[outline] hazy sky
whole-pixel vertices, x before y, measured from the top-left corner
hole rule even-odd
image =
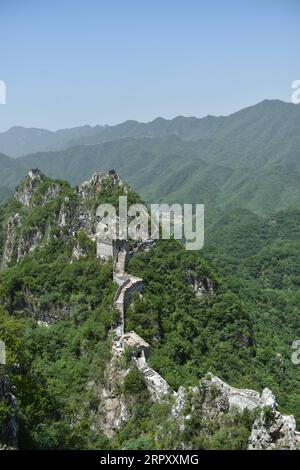
[[[150,0],[0,0],[0,79],[7,83],[7,105],[0,105],[0,131],[18,125],[55,129],[85,124],[112,124],[129,119],[148,121],[158,116],[170,118],[180,115],[188,115],[227,114],[267,98],[278,98],[290,102],[292,80],[300,79],[300,0]]]

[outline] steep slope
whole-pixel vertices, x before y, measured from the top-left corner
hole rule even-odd
[[[2,152],[13,157],[18,157],[22,155],[39,151],[60,150],[76,144],[76,142],[83,140],[87,138],[91,138],[101,130],[101,126],[97,126],[93,128],[89,126],[75,127],[75,128],[59,130],[55,132],[43,129],[31,128],[26,128],[19,126],[15,126],[0,134],[0,148]]]
[[[264,368],[263,382],[274,391],[283,407],[292,406],[295,414],[299,416],[299,368],[291,362],[292,344],[300,335],[299,305],[300,267],[300,210],[278,212],[265,219],[244,210],[235,210],[227,214],[220,216],[209,232],[203,252],[204,257],[212,264],[230,290],[236,293],[244,303],[251,317],[256,342],[257,380],[261,381],[259,369]]]
[[[24,177],[27,172],[25,168],[21,162],[14,159],[5,155],[0,153],[0,182],[1,180],[0,187],[0,191],[4,196],[7,192],[11,192]]]
[[[262,215],[270,214],[281,209],[298,208],[300,204],[300,192],[298,183],[300,178],[300,139],[298,133],[300,121],[300,108],[295,105],[276,101],[265,101],[255,106],[240,111],[224,118],[209,117],[201,119],[178,117],[171,121],[159,119],[147,124],[129,122],[111,127],[78,130],[78,140],[74,139],[77,134],[76,129],[68,131],[69,140],[68,145],[72,142],[85,143],[59,151],[30,154],[18,160],[18,166],[12,169],[11,177],[6,180],[5,173],[0,179],[0,185],[6,195],[7,189],[12,189],[18,175],[24,174],[25,168],[39,167],[52,177],[63,177],[73,184],[77,184],[98,168],[109,169],[113,167],[148,201],[189,202],[205,203],[208,208],[218,208],[226,210],[236,207],[243,207]],[[62,136],[67,131],[61,131]],[[100,137],[94,138],[99,133]]]
[[[266,100],[255,105],[225,117],[208,116],[204,118],[187,117],[179,116],[171,120],[160,118],[148,123],[142,123],[135,121],[129,121],[113,126],[85,126],[53,132],[41,129],[28,129],[20,127],[14,127],[0,134],[0,151],[12,156],[18,156],[39,151],[58,150],[81,144],[93,144],[130,137],[135,138],[148,137],[161,138],[169,136],[177,136],[184,140],[198,140],[203,139],[214,140],[214,151],[218,153],[224,153],[224,158],[229,159],[231,164],[244,153],[245,160],[249,154],[255,159],[254,150],[259,148],[265,153],[265,146],[271,142],[275,144],[289,141],[298,135],[300,116],[299,106],[277,100]],[[231,149],[227,152],[224,148],[224,143],[230,143]]]
[[[230,257],[234,260],[239,260],[255,255],[263,249],[275,243],[283,241],[299,241],[300,237],[300,210],[287,210],[278,212],[265,218],[257,215],[246,209],[235,209],[215,216],[214,222],[207,233],[205,248],[205,252],[217,251],[219,257],[226,256]]]
[[[300,160],[296,159],[294,151],[290,153],[288,149],[279,155],[274,153],[272,162],[258,164],[249,162],[245,167],[233,168],[228,165],[210,162],[214,159],[207,142],[184,142],[175,137],[164,139],[128,139],[91,146],[76,147],[57,153],[33,154],[18,160],[23,166],[32,167],[39,165],[42,169],[53,177],[60,175],[73,183],[77,183],[91,172],[100,167],[107,170],[113,166],[147,201],[189,202],[205,203],[207,207],[219,207],[226,210],[235,207],[244,207],[261,214],[268,214],[286,208],[296,208],[300,206],[299,174],[300,170],[299,165]],[[277,164],[278,158],[283,161]]]
[[[231,378],[235,384],[257,383],[257,368],[262,379],[265,370],[255,362],[256,345],[252,330],[252,320],[243,301],[221,280],[217,280],[214,270],[195,253],[189,253],[177,242],[162,242],[148,252],[135,254],[129,266],[131,282],[133,273],[142,274],[145,289],[142,296],[132,295],[130,305],[126,305],[125,326],[128,332],[132,327],[151,342],[150,373],[154,369],[177,390],[179,384],[187,387],[165,401],[154,405],[143,379],[144,368],[137,369],[130,348],[121,355],[117,368],[110,368],[115,329],[119,321],[119,313],[112,307],[117,286],[113,283],[112,262],[96,259],[95,232],[95,211],[99,202],[117,202],[120,194],[126,193],[132,203],[140,199],[113,172],[97,174],[77,188],[71,188],[67,183],[47,178],[35,169],[18,187],[14,197],[2,208],[1,221],[2,270],[0,274],[0,333],[9,350],[7,369],[8,379],[15,391],[18,414],[18,445],[22,448],[151,448],[178,448],[179,441],[184,448],[224,448],[224,434],[234,436],[230,441],[231,448],[246,448],[249,444],[295,448],[294,419],[286,418],[276,411],[275,402],[268,390],[261,393],[233,389],[212,375],[199,382],[210,367],[223,378]],[[229,404],[248,397],[262,403],[263,411],[241,406],[237,410]],[[265,429],[266,441],[258,443],[257,430]],[[277,437],[271,438],[267,425],[271,418]],[[110,421],[117,411],[119,419]],[[188,419],[191,409],[194,419]],[[186,390],[191,383],[195,388]]]
[[[94,140],[87,137],[84,142],[90,145],[77,146],[60,152],[32,154],[18,160],[22,168],[38,166],[53,177],[61,175],[73,183],[77,183],[99,167],[106,169],[113,167],[125,178],[148,200],[164,199],[168,201],[203,202],[208,206],[215,206],[225,209],[233,207],[244,207],[261,214],[266,214],[289,207],[299,207],[300,195],[298,186],[300,167],[300,140],[298,134],[300,118],[299,108],[295,105],[276,101],[266,101],[224,118],[209,117],[201,120],[185,118],[177,118],[170,122],[160,119],[148,124],[142,124],[130,122],[109,128],[102,128],[98,131],[103,134],[99,143],[106,132],[108,142],[91,146]]]

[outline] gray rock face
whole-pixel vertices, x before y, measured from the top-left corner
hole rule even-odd
[[[81,230],[85,232],[88,237],[92,240],[95,240],[96,232],[96,220],[95,211],[91,208],[86,206],[83,201],[79,199],[77,205],[67,197],[66,197],[61,206],[59,214],[57,220],[57,226],[60,231],[59,236],[60,237],[66,240],[75,236],[77,232]]]
[[[7,268],[12,261],[18,262],[27,254],[34,250],[36,246],[40,243],[44,235],[42,229],[38,227],[33,227],[27,232],[20,235],[18,231],[22,223],[22,219],[18,212],[9,218],[7,226],[6,238],[3,252],[3,256],[1,264],[1,269]]]
[[[276,409],[277,405],[276,406],[275,398],[273,394],[269,389],[265,388],[261,395],[257,392],[253,390],[245,389],[237,389],[229,385],[211,373],[207,374],[208,379],[203,381],[204,386],[208,388],[215,387],[222,395],[227,397],[229,404],[230,409],[235,408],[241,411],[246,410],[244,409],[252,410],[256,408],[270,407],[272,409]]]
[[[37,186],[41,183],[42,179],[42,175],[39,170],[35,169],[36,170],[30,170],[26,179],[23,185],[17,190],[15,194],[15,198],[24,206],[30,206],[30,204],[33,192]]]
[[[55,198],[60,194],[61,190],[61,185],[54,181],[49,182],[47,186],[36,202],[34,203],[32,199],[34,192],[45,179],[45,176],[37,169],[33,170],[30,170],[25,180],[16,191],[14,196],[16,200],[26,207],[43,206],[51,200]]]
[[[101,406],[99,410],[101,428],[107,437],[112,438],[125,421],[129,419],[125,397],[121,394],[119,386],[123,381],[126,373],[120,366],[115,356],[114,358],[113,356],[106,370],[106,385],[101,392]]]
[[[71,263],[75,262],[73,261],[78,261],[78,260],[86,255],[85,251],[81,248],[79,243],[77,243],[73,248],[71,258]]]
[[[18,251],[19,253],[18,244],[18,230],[22,223],[22,219],[19,213],[17,212],[9,218],[7,225],[6,232],[6,238],[4,246],[2,262],[1,263],[1,269],[4,269],[9,266],[10,262],[14,259],[18,260]]]
[[[121,179],[113,169],[107,173],[101,172],[96,172],[92,175],[91,179],[84,182],[78,186],[78,195],[84,199],[90,199],[94,198],[101,189],[104,183],[109,181],[113,186],[119,186],[124,188],[124,192],[127,193],[127,186],[123,183]]]
[[[26,255],[36,248],[44,237],[48,227],[31,226],[22,231],[22,224],[24,216],[21,210],[10,216],[7,223],[6,230],[6,235],[1,265],[1,269],[5,269],[13,262],[18,262]],[[34,203],[33,196],[41,184],[45,181],[45,177],[41,174],[39,170],[31,170],[24,181],[18,188],[15,193],[14,198],[26,209],[45,206],[44,205],[59,195],[61,187],[58,183],[50,182],[43,192]]]
[[[188,284],[192,285],[195,292],[196,296],[201,296],[214,293],[215,289],[215,288],[212,282],[208,277],[198,278],[195,272],[191,270],[188,270],[186,274],[186,280]]]
[[[249,440],[249,450],[271,450],[275,449],[286,450],[296,450],[297,444],[295,417],[283,415],[277,411],[270,412],[267,416],[263,409],[260,416],[255,420]]]
[[[261,394],[253,390],[245,389],[237,389],[231,386],[212,374],[208,374],[208,377],[202,381],[200,386],[191,388],[187,390],[181,387],[175,395],[175,400],[172,410],[172,416],[178,420],[180,429],[183,430],[185,426],[185,421],[189,419],[193,413],[193,404],[191,407],[190,415],[184,416],[184,409],[188,399],[193,403],[195,397],[200,393],[202,397],[201,405],[204,418],[213,420],[220,416],[225,412],[229,411],[240,413],[246,409],[251,410],[260,410],[258,417],[254,420],[251,433],[249,437],[249,450],[263,450],[278,449],[295,450],[297,444],[296,425],[295,418],[291,416],[282,415],[277,409],[275,397],[271,390],[265,388]]]
[[[95,208],[89,203],[90,199],[96,198],[98,192],[102,189],[104,184],[112,187],[121,185],[126,193],[127,188],[115,172],[112,171],[108,173],[95,173],[92,178],[78,187],[76,193],[78,197],[73,199],[66,196],[61,204],[58,213],[53,213],[53,220],[52,225],[56,229],[53,237],[67,241],[75,237],[79,231],[83,231],[92,241],[96,241],[97,224],[97,220]],[[44,224],[27,228],[25,232],[21,230],[24,216],[23,211],[19,210],[9,218],[6,229],[6,234],[4,250],[1,263],[1,269],[5,269],[13,262],[18,262],[27,254],[36,248],[44,239],[48,240],[51,227]],[[44,206],[59,195],[63,189],[63,185],[54,181],[47,181],[43,175],[37,170],[31,170],[26,178],[16,191],[14,197],[25,209],[31,209]],[[79,247],[74,247],[73,261],[84,255]],[[36,192],[46,180],[47,184],[42,187],[42,191],[38,191],[38,197],[35,196]]]
[[[148,345],[132,331],[129,339],[135,348],[133,356],[136,365],[142,374],[153,401],[169,400],[172,395],[174,402],[171,414],[178,422],[180,431],[184,430],[185,422],[191,418],[193,411],[193,403],[188,414],[184,414],[188,395],[194,397],[201,396],[201,406],[206,419],[211,420],[229,411],[240,413],[246,410],[260,410],[259,416],[255,419],[249,440],[249,449],[296,449],[296,424],[293,416],[285,416],[278,412],[274,394],[266,387],[261,394],[253,390],[234,388],[212,374],[208,374],[199,387],[185,389],[181,386],[177,393],[172,391],[164,378],[147,364],[145,351],[149,349]],[[149,250],[154,244],[153,239],[139,242],[130,253],[124,240],[117,240],[109,246],[108,252],[112,254],[113,260],[114,280],[120,285],[113,303],[119,314],[119,319],[112,333],[113,338],[112,359],[107,366],[106,377],[106,385],[101,391],[101,398],[103,406],[103,420],[101,417],[101,426],[108,437],[112,437],[116,431],[128,417],[125,398],[120,393],[120,385],[124,379],[126,372],[120,367],[119,356],[123,354],[126,346],[124,338],[124,316],[133,292],[141,292],[143,288],[143,280],[127,274],[127,262],[129,257],[142,250]],[[82,230],[91,240],[96,240],[97,222],[95,211],[91,206],[90,202],[106,183],[121,186],[128,191],[117,174],[113,171],[108,173],[95,173],[92,178],[78,187],[74,200],[66,197],[60,206],[54,222],[56,229],[54,237],[67,241],[71,239],[77,241],[76,235]],[[7,224],[3,258],[1,268],[6,268],[12,261],[17,262],[49,237],[48,227],[31,227],[25,233],[21,233],[23,211],[20,210],[10,216]],[[8,404],[12,411],[5,424],[5,429],[0,430],[0,449],[2,440],[4,445],[12,448],[17,447],[17,436],[18,430],[16,401],[12,390],[6,380],[0,377],[0,396]],[[42,176],[38,170],[31,170],[25,182],[16,192],[15,198],[25,208],[34,207],[33,193],[43,180]],[[68,316],[70,306],[56,305],[44,312],[31,302],[29,295],[27,309],[44,327],[54,321]],[[193,271],[188,271],[186,280],[194,289],[197,296],[213,293],[214,287],[211,281],[207,278],[198,279]],[[54,182],[49,184],[39,199],[39,204],[44,205],[59,194],[61,187]],[[79,243],[74,243],[70,263],[85,255]],[[105,250],[104,259],[108,258]]]

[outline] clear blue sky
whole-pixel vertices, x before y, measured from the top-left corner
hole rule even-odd
[[[291,82],[300,78],[300,0],[294,0],[138,0],[0,0],[0,80],[5,80],[7,87],[7,105],[0,105],[0,131],[18,125],[55,129],[85,124],[113,124],[129,119],[148,121],[158,116],[169,118],[179,115],[196,116],[228,114],[267,98],[276,98],[289,101],[291,94]]]

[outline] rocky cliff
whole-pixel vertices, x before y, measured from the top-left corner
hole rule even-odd
[[[38,169],[29,171],[27,178],[19,185],[14,195],[15,207],[9,208],[5,225],[5,241],[1,264],[1,268],[3,269],[14,263],[18,262],[27,254],[34,250],[36,246],[42,242],[46,243],[51,238],[67,240],[75,240],[79,232],[83,231],[91,240],[95,241],[97,224],[96,215],[97,201],[105,194],[109,194],[112,189],[120,188],[123,193],[127,194],[128,188],[114,171],[107,173],[98,172],[92,175],[91,179],[73,189],[65,182],[51,180],[43,175]],[[74,258],[77,259],[84,254],[79,245],[74,243]]]
[[[204,423],[213,420],[222,419],[222,415],[230,412],[237,415],[247,411],[254,412],[251,433],[248,440],[248,450],[267,450],[276,449],[295,450],[297,445],[295,417],[283,415],[277,410],[278,406],[271,390],[265,388],[261,394],[253,390],[234,388],[209,372],[201,381],[198,387],[186,389],[181,386],[178,391],[173,391],[164,378],[149,366],[146,359],[149,353],[149,345],[133,331],[124,335],[124,317],[133,291],[140,291],[143,280],[129,275],[125,271],[125,261],[118,275],[122,277],[123,281],[116,294],[115,303],[120,315],[120,325],[115,331],[115,338],[113,344],[113,350],[116,357],[122,355],[128,347],[132,351],[134,362],[142,375],[153,401],[173,401],[171,417],[175,419],[179,432],[184,432],[186,421],[192,420],[194,409],[201,407],[201,418]],[[208,278],[204,278],[200,281],[189,271],[187,280],[193,285],[196,296],[208,295],[214,291],[212,283]],[[127,406],[123,404],[123,410]],[[121,418],[119,424],[123,423]]]
[[[94,430],[98,428],[110,439],[114,439],[123,426],[132,419],[137,398],[134,393],[129,396],[126,391],[131,375],[137,372],[144,385],[143,398],[149,408],[155,403],[169,408],[166,420],[178,435],[178,446],[182,448],[192,448],[191,439],[188,434],[191,423],[198,423],[202,442],[208,441],[213,432],[228,428],[248,413],[245,440],[249,449],[296,449],[296,425],[294,417],[282,415],[278,410],[274,395],[267,387],[260,393],[253,390],[233,388],[216,376],[209,373],[199,381],[198,387],[184,387],[174,390],[160,373],[148,364],[148,358],[151,353],[151,344],[134,331],[127,331],[125,326],[126,312],[135,295],[143,300],[144,280],[129,273],[127,266],[128,259],[145,250],[149,251],[155,245],[153,240],[138,242],[131,246],[121,240],[112,243],[107,252],[101,248],[101,240],[97,240],[100,253],[97,263],[104,267],[112,264],[113,272],[111,277],[115,282],[115,293],[113,304],[108,307],[115,311],[116,316],[109,329],[111,341],[111,354],[105,366],[104,381],[99,383],[96,376],[84,385],[94,394],[97,405],[85,407]],[[107,173],[95,173],[91,179],[74,188],[63,182],[50,180],[37,170],[31,170],[25,180],[17,189],[13,199],[5,207],[3,213],[1,269],[4,274],[12,268],[16,269],[27,256],[54,243],[65,248],[70,265],[87,256],[97,258],[96,243],[97,220],[96,209],[99,202],[116,198],[121,194],[129,194],[130,190],[113,171]],[[4,305],[13,314],[21,312],[37,321],[37,325],[42,328],[74,316],[75,322],[80,323],[80,306],[85,302],[82,298],[77,302],[75,314],[72,302],[64,302],[56,298],[44,308],[27,285],[33,285],[25,281],[22,285],[22,301],[15,295],[17,288],[14,284],[8,300],[5,296]],[[3,421],[2,439],[11,447],[17,447],[17,406],[15,396],[7,378],[0,381],[1,400],[9,406],[10,412]],[[213,298],[217,286],[205,273],[199,277],[192,268],[186,270],[182,280],[184,289],[190,285],[193,298]],[[154,438],[168,441],[159,424]],[[85,357],[84,346],[75,347],[77,357]],[[50,286],[46,284],[44,291],[49,292]],[[93,307],[88,304],[87,313]]]

